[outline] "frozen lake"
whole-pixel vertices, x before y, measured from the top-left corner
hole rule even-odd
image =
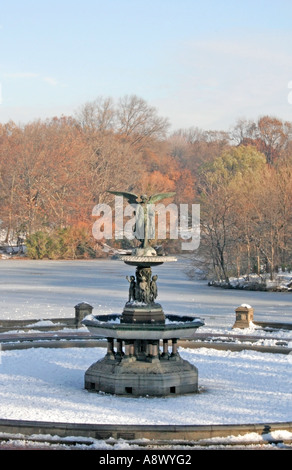
[[[0,260],[0,319],[42,319],[74,316],[74,306],[83,300],[89,303],[94,307],[93,313],[97,314],[106,313],[121,313],[128,296],[128,283],[125,276],[134,274],[135,268],[127,265],[118,260],[61,261],[9,260]],[[292,321],[292,293],[258,292],[231,290],[209,287],[205,281],[193,280],[186,275],[188,260],[180,260],[174,263],[166,263],[153,269],[153,274],[158,274],[158,297],[157,301],[161,303],[166,313],[185,314],[194,314],[205,319],[205,328],[231,328],[235,320],[235,308],[244,303],[251,305],[255,310],[254,318],[258,321]]]

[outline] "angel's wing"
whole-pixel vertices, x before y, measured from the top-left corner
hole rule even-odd
[[[170,193],[163,193],[155,194],[151,196],[148,202],[151,204],[163,199],[165,199],[173,196],[177,193],[173,192],[168,192]]]
[[[140,197],[132,193],[123,192],[115,191],[107,191],[110,193],[119,196],[123,196],[130,204],[137,203],[137,199]]]

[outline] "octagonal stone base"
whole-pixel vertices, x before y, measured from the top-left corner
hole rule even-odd
[[[91,391],[99,392],[100,391],[107,393],[119,395],[144,396],[159,396],[178,395],[198,392],[198,369],[178,355],[174,357],[164,360],[160,359],[156,359],[151,362],[139,361],[134,358],[124,359],[117,361],[106,356],[102,359],[91,365],[85,374],[85,388]]]

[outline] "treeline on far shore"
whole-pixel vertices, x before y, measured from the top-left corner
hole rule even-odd
[[[92,210],[96,204],[105,203],[113,206],[113,196],[108,191],[112,190],[132,192],[136,194],[152,194],[160,192],[176,192],[175,196],[164,203],[200,204],[200,247],[189,254],[195,266],[205,277],[224,280],[247,273],[270,273],[271,278],[278,269],[292,269],[292,124],[272,116],[263,116],[255,120],[238,120],[229,131],[204,130],[196,127],[171,131],[168,119],[159,116],[157,109],[152,107],[142,98],[133,95],[123,97],[116,102],[111,97],[101,97],[80,107],[73,116],[63,116],[45,120],[37,120],[21,125],[11,121],[0,125],[0,188],[2,245],[17,240],[26,244],[26,256],[38,259],[69,259],[106,256],[102,242],[94,239],[92,232],[93,221]],[[179,252],[181,244],[178,240],[156,240],[152,242],[171,253]],[[132,245],[128,240],[112,241],[106,241],[115,248],[129,249]]]

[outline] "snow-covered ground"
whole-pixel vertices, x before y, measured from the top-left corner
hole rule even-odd
[[[227,424],[292,421],[291,390],[291,373],[292,359],[291,355],[260,353],[252,351],[234,352],[203,348],[192,350],[181,350],[181,356],[198,367],[200,394],[162,398],[119,397],[101,393],[92,393],[84,389],[84,372],[96,360],[104,356],[105,348],[32,348],[24,350],[3,351],[0,369],[0,418],[28,420],[120,424]]]
[[[259,275],[254,274],[238,277],[229,278],[229,281],[211,281],[210,285],[226,288],[230,288],[250,290],[257,290],[289,292],[292,292],[292,274],[289,270],[283,271],[280,268],[278,273],[274,273],[272,281],[269,273]]]
[[[200,393],[195,395],[158,398],[146,398],[120,397],[86,391],[83,387],[84,373],[93,362],[104,356],[104,348],[33,348],[25,350],[2,351],[0,369],[0,417],[8,419],[96,423],[143,424],[225,424],[292,421],[292,355],[261,353],[253,351],[231,352],[204,348],[179,350],[182,356],[198,367]],[[93,313],[120,313],[127,298],[128,283],[124,276],[133,274],[134,268],[114,260],[74,261],[52,261],[0,260],[0,319],[44,319],[74,316],[74,306],[81,301],[86,301],[94,307]],[[292,321],[292,293],[262,292],[247,292],[210,287],[203,281],[195,281],[188,278],[185,272],[187,261],[180,261],[176,263],[166,263],[152,271],[158,275],[158,301],[163,305],[165,313],[196,314],[205,320],[205,326],[200,328],[199,332],[230,332],[235,320],[235,308],[244,303],[252,306],[255,311],[255,321]],[[272,334],[292,341],[291,330]],[[250,328],[248,334],[261,332]],[[262,332],[265,338],[269,339],[269,333]]]

